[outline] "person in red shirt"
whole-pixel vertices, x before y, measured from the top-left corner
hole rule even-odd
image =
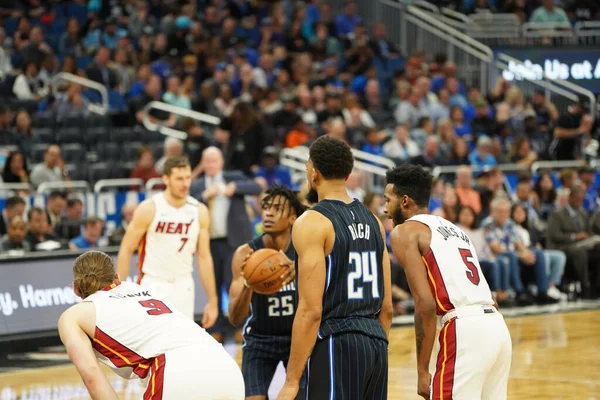
[[[154,162],[152,150],[148,146],[143,146],[139,149],[138,162],[134,168],[130,175],[130,178],[138,178],[143,180],[144,184],[151,178],[158,178],[161,176],[158,172],[154,166]],[[140,187],[132,187],[132,190],[138,190]]]

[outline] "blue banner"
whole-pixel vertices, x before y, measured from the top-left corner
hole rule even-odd
[[[494,49],[494,51],[506,54],[523,62],[524,66],[509,62],[508,70],[502,74],[507,81],[522,80],[524,76],[531,80],[539,80],[544,73],[551,79],[567,80],[600,95],[600,51],[596,48],[584,48],[526,47],[528,48],[516,48]]]

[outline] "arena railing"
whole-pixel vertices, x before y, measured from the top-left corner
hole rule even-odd
[[[77,84],[99,92],[101,97],[101,105],[93,103],[88,103],[88,110],[97,114],[104,115],[109,111],[109,103],[108,92],[105,86],[95,81],[72,74],[64,72],[60,72],[52,78],[52,89],[55,97],[61,93],[61,87],[60,82],[66,81],[67,82]]]
[[[37,194],[44,194],[54,190],[69,189],[80,189],[85,192],[90,192],[90,184],[86,181],[58,181],[56,182],[44,182],[39,185],[36,190]]]
[[[583,167],[586,163],[580,160],[566,160],[564,161],[542,161],[534,162],[531,167],[531,173],[536,174],[542,170],[554,170],[554,171],[562,169],[569,168],[577,169]]]
[[[30,184],[26,183],[8,183],[0,182],[0,197],[9,197],[20,191],[27,192],[34,192],[33,188]]]
[[[145,106],[142,111],[143,117],[142,121],[145,128],[151,131],[157,131],[165,135],[174,137],[181,140],[187,139],[187,133],[183,131],[166,126],[152,121],[149,114],[152,109],[163,111],[183,117],[188,117],[200,122],[212,125],[220,125],[221,119],[212,115],[206,114],[180,107],[175,106],[159,101],[152,101]]]
[[[94,193],[99,193],[103,190],[108,188],[113,189],[133,186],[134,187],[144,188],[144,181],[139,178],[128,178],[126,179],[105,179],[99,180],[95,183],[94,188]]]

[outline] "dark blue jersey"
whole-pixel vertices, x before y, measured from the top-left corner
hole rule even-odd
[[[291,336],[293,322],[295,314],[297,302],[296,289],[296,283],[293,282],[283,287],[278,293],[270,295],[262,295],[257,293],[253,293],[251,301],[250,314],[244,326],[243,331],[244,335],[254,333],[262,335],[281,336]],[[254,251],[265,248],[263,237],[265,235],[261,235],[247,243]],[[285,253],[292,261],[295,257],[295,251],[291,242]]]
[[[330,220],[335,230],[335,240],[332,251],[326,258],[326,280],[323,297],[323,313],[318,335],[322,338],[345,332],[358,332],[370,336],[387,340],[386,332],[378,319],[384,296],[383,256],[385,245],[377,218],[357,199],[348,204],[337,200],[323,200],[310,209],[318,212]]]

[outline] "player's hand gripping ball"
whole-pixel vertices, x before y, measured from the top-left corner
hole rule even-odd
[[[295,270],[292,262],[286,257],[284,253],[273,249],[260,249],[251,253],[244,262],[242,273],[247,285],[260,294],[273,294],[280,290],[283,286],[291,282],[295,276]]]

